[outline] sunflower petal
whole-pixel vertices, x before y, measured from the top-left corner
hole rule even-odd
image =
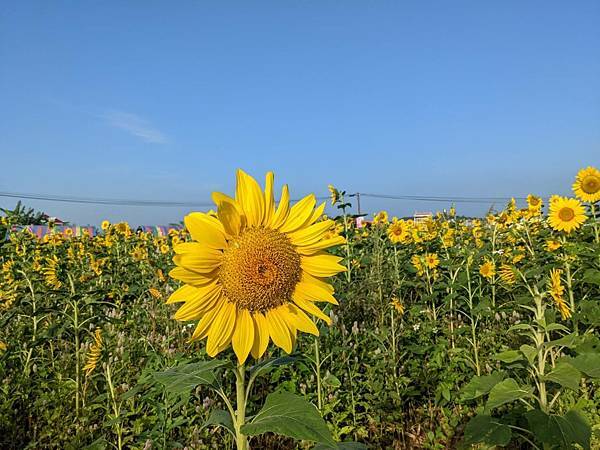
[[[221,264],[223,252],[206,247],[198,252],[192,252],[179,254],[173,257],[173,260],[176,265],[197,273],[203,273],[201,274],[212,272]]]
[[[174,315],[174,319],[181,321],[196,320],[200,318],[205,312],[213,308],[221,297],[222,295],[221,287],[217,285],[210,290],[204,290],[204,294],[197,299],[186,301],[184,305],[180,307]]]
[[[325,233],[333,227],[334,223],[332,220],[327,220],[309,226],[288,234],[289,237],[295,246],[306,246],[314,244],[321,240]]]
[[[249,311],[244,309],[238,311],[237,317],[237,321],[235,325],[235,330],[233,334],[232,343],[233,349],[238,359],[239,364],[243,364],[246,360],[249,353],[252,348],[254,341],[254,322]]]
[[[220,297],[220,302],[217,302],[214,308],[211,309],[206,312],[199,321],[193,334],[189,341],[191,341],[204,339],[208,334],[208,332],[213,322],[217,315],[223,308],[227,301],[224,296]]]
[[[337,300],[333,297],[332,293],[317,284],[312,283],[304,281],[300,281],[302,282],[297,283],[295,290],[295,295],[302,299],[314,302],[327,302],[338,306]]]
[[[292,304],[284,305],[285,310],[284,315],[289,325],[291,325],[297,330],[319,336],[319,331],[315,324],[301,309],[296,306]]]
[[[269,331],[265,316],[259,312],[253,312],[252,316],[254,323],[254,340],[253,345],[251,350],[252,356],[256,359],[260,358],[265,352],[269,342]]]
[[[273,340],[274,344],[281,348],[289,354],[292,350],[292,341],[289,329],[286,324],[279,316],[275,309],[272,309],[266,312],[266,320],[271,338]]]
[[[313,194],[309,194],[291,207],[287,219],[279,229],[283,233],[290,233],[297,230],[306,224],[308,220],[312,217],[314,207],[316,203],[316,199]]]
[[[255,179],[240,169],[238,169],[237,176],[237,183],[236,200],[241,206],[247,219],[247,221],[249,226],[261,226],[263,220],[265,207],[264,196],[262,189]]]
[[[217,214],[223,225],[225,231],[228,235],[233,236],[239,235],[243,228],[245,223],[245,218],[241,212],[239,207],[235,201],[232,199],[230,200],[222,200],[218,205],[217,210],[218,210]]]
[[[185,225],[194,240],[200,243],[215,249],[224,249],[226,245],[223,227],[219,220],[207,214],[198,212],[195,212],[188,215],[184,218]]]
[[[205,285],[212,282],[216,276],[216,272],[202,273],[195,272],[182,267],[175,267],[169,272],[169,276],[174,279],[179,280],[187,284],[198,287]]]
[[[265,191],[264,195],[265,199],[265,210],[264,214],[263,223],[266,226],[270,224],[275,210],[274,196],[273,193],[274,176],[273,172],[268,172],[265,177]]]
[[[326,202],[323,202],[323,203],[315,208],[312,215],[308,221],[308,225],[315,223],[318,219],[322,217],[324,211],[326,206]]]
[[[277,209],[276,210],[271,221],[271,227],[274,229],[278,229],[286,220],[288,216],[290,208],[289,203],[289,190],[287,185],[282,186],[282,192]]]
[[[304,299],[295,293],[294,292],[293,299],[294,303],[299,307],[305,311],[325,321],[329,326],[331,323],[331,319],[326,315],[313,303],[309,301]]]
[[[325,253],[319,253],[314,255],[301,257],[301,268],[311,275],[318,277],[328,277],[347,270],[345,267],[340,265],[339,263],[343,258]]]
[[[342,236],[336,236],[329,239],[325,239],[317,242],[313,244],[305,246],[301,246],[297,248],[297,252],[302,255],[310,255],[332,247],[342,245],[346,243],[346,239]]]
[[[221,346],[231,340],[236,320],[236,306],[232,303],[226,300],[220,312],[215,319],[208,332],[208,338],[206,348],[207,354],[211,357],[215,357]]]

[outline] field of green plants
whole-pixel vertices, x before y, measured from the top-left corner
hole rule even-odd
[[[176,306],[166,301],[183,283],[169,276],[176,246],[196,238],[183,228],[160,237],[130,229],[126,223],[105,224],[95,237],[55,233],[41,240],[26,231],[14,232],[0,246],[0,449],[101,449],[238,448],[267,449],[319,448],[430,449],[481,448],[539,449],[600,448],[600,223],[598,217],[600,173],[590,168],[579,173],[573,187],[579,200],[556,197],[543,200],[532,195],[520,208],[515,202],[478,220],[458,219],[453,210],[419,222],[388,217],[384,211],[375,215],[372,223],[357,228],[344,192],[331,186],[332,204],[339,213],[324,237],[341,243],[332,249],[346,270],[331,278],[337,302],[319,304],[330,322],[317,320],[319,336],[293,333],[291,354],[283,352],[276,336],[259,360],[249,356],[245,367],[230,347],[219,348],[218,357],[208,356],[206,339],[190,340],[197,321],[175,321]],[[260,428],[264,402],[276,409],[277,395],[291,402],[301,399],[313,409],[305,415]],[[227,399],[235,397],[241,367],[242,382],[250,379],[242,420]],[[0,229],[1,237],[20,221],[18,215],[4,215]],[[240,444],[242,431],[248,444]]]

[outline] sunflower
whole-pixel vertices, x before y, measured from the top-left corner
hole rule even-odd
[[[87,360],[85,365],[83,369],[86,373],[85,372],[86,377],[89,377],[95,369],[101,357],[102,351],[103,341],[102,336],[101,329],[97,328],[94,335],[94,342],[91,346],[87,356]]]
[[[527,197],[527,201],[528,207],[531,210],[540,210],[542,206],[542,202],[541,198],[534,195],[530,193]]]
[[[409,236],[409,230],[406,221],[402,220],[396,220],[391,223],[388,228],[387,233],[388,237],[392,243],[398,243],[405,242]]]
[[[561,247],[561,243],[559,241],[553,240],[547,240],[546,243],[546,250],[550,252],[552,252],[560,248]]]
[[[405,312],[405,307],[401,301],[397,298],[394,297],[391,302],[390,305],[392,305],[397,312],[401,315],[403,315]]]
[[[175,315],[176,320],[199,320],[191,339],[196,340],[207,338],[206,350],[212,358],[231,344],[240,364],[245,362],[250,352],[254,358],[261,358],[270,341],[290,354],[299,330],[318,336],[319,331],[309,315],[313,315],[329,324],[331,320],[313,302],[320,301],[336,304],[332,287],[324,279],[347,270],[339,264],[341,258],[328,254],[324,249],[344,243],[345,239],[339,236],[324,240],[323,235],[335,224],[332,220],[317,221],[322,215],[326,203],[316,207],[315,195],[309,195],[290,207],[288,186],[283,186],[280,202],[276,208],[273,195],[274,175],[267,172],[264,192],[253,177],[238,169],[235,199],[218,192],[212,194],[217,207],[217,218],[203,213],[190,213],[183,221],[193,240],[174,246],[176,266],[169,275],[186,283],[171,295],[167,303],[185,302]]]
[[[331,205],[335,205],[340,199],[340,194],[338,190],[331,184],[329,184],[328,187],[330,194]]]
[[[436,253],[427,253],[424,255],[424,259],[426,266],[430,269],[435,269],[439,264],[439,259]]]
[[[389,221],[389,219],[387,211],[380,211],[375,215],[373,220],[373,224],[387,224]]]
[[[101,226],[102,230],[106,231],[110,226],[110,222],[108,220],[104,220],[103,222],[102,220]]]
[[[486,261],[480,266],[479,271],[480,275],[484,277],[489,280],[492,279],[495,274],[495,266],[493,262],[491,261]]]
[[[69,228],[66,228],[64,231],[65,236],[69,237],[73,236],[73,229]]]
[[[514,284],[516,282],[516,278],[515,273],[513,269],[510,265],[504,264],[500,267],[500,269],[499,274],[500,278],[505,284],[510,285]]]
[[[586,219],[584,208],[578,200],[565,198],[556,199],[550,206],[549,219],[550,226],[555,230],[560,231],[564,231],[568,233],[580,227]]]
[[[562,269],[553,269],[550,273],[550,277],[548,285],[549,292],[555,303],[558,309],[561,314],[562,319],[565,320],[572,315],[571,311],[569,307],[566,303],[563,297],[565,289],[561,281]]]
[[[580,170],[572,187],[576,196],[583,201],[593,203],[600,200],[600,170],[590,166],[585,169]]]

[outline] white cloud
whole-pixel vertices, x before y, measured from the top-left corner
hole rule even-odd
[[[162,132],[152,126],[149,122],[137,115],[121,111],[117,111],[113,110],[106,113],[102,116],[112,126],[122,129],[148,143],[163,144],[167,143],[168,139]]]

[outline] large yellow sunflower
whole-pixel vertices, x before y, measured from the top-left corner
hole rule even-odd
[[[580,227],[586,219],[585,210],[579,201],[575,199],[563,198],[561,197],[556,199],[550,204],[549,219],[550,226],[557,231],[564,231],[568,233]]]
[[[579,171],[576,177],[576,179],[573,185],[573,190],[576,196],[583,201],[593,203],[600,200],[600,170],[590,166]]]
[[[276,207],[273,195],[274,174],[267,172],[264,192],[254,178],[238,169],[235,199],[219,192],[212,193],[217,207],[216,217],[204,213],[194,212],[185,217],[184,222],[193,240],[174,246],[176,266],[169,275],[186,283],[171,295],[166,303],[185,302],[175,315],[176,320],[199,320],[191,340],[207,338],[206,351],[211,358],[232,345],[240,364],[244,363],[250,352],[255,359],[263,355],[270,341],[287,352],[291,352],[298,330],[318,335],[318,329],[309,315],[315,316],[329,323],[330,319],[313,302],[322,301],[337,304],[331,286],[324,279],[346,270],[339,262],[341,258],[326,253],[324,249],[344,243],[342,236],[324,237],[334,224],[332,220],[317,221],[322,215],[326,203],[316,207],[315,195],[310,194],[290,207],[288,185],[283,186],[280,202]]]

